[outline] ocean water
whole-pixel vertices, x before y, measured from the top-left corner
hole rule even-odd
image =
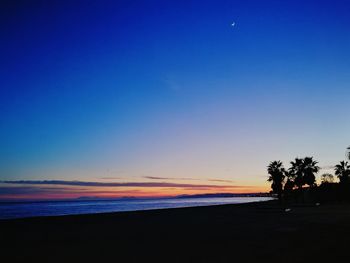
[[[4,203],[0,203],[0,219],[23,218],[27,217],[44,216],[72,215],[75,214],[87,214],[113,212],[129,211],[146,210],[172,208],[189,207],[204,206],[226,204],[236,204],[271,200],[273,198],[267,197],[215,197],[217,198],[208,197],[206,198],[183,198],[143,199],[121,200],[96,200],[92,201],[88,200],[80,201],[51,201]]]

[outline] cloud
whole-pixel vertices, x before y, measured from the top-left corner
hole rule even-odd
[[[56,193],[71,192],[73,188],[65,187],[48,187],[28,186],[13,186],[9,187],[7,186],[3,186],[5,187],[0,187],[0,196],[7,195],[23,195],[44,194],[49,194]],[[86,189],[79,188],[78,189],[74,189],[74,191],[83,191]]]
[[[201,179],[193,178],[181,178],[169,177],[165,177],[149,176],[145,176],[142,178],[157,180],[199,180]]]
[[[51,180],[14,180],[12,181],[0,181],[0,183],[5,184],[31,185],[59,185],[74,186],[97,187],[166,187],[189,188],[208,188],[208,187],[221,189],[226,188],[235,188],[248,187],[246,186],[219,185],[197,184],[170,183],[166,182],[125,182],[121,183],[115,182],[100,182],[78,181]]]
[[[102,189],[97,189],[92,187],[82,188],[73,188],[69,186],[65,187],[45,187],[34,185],[20,186],[16,185],[16,186],[10,185],[12,186],[0,186],[0,200],[4,200],[16,198],[34,199],[71,198],[75,198],[83,196],[106,196],[110,195],[111,197],[122,196],[131,196],[138,195],[144,193],[143,189],[138,189],[126,190],[119,188],[118,190]]]
[[[218,179],[208,179],[208,181],[217,182],[234,182],[232,180],[228,180]]]
[[[182,88],[181,84],[173,77],[175,76],[172,76],[168,74],[168,75],[165,76],[163,80],[164,85],[167,87],[171,90],[175,92],[180,91]]]
[[[40,188],[28,186],[23,186],[25,187],[0,187],[0,196],[3,195],[8,195],[28,194],[36,194],[45,192],[46,191]]]
[[[231,180],[215,179],[206,179],[190,178],[181,178],[169,177],[165,177],[149,176],[144,176],[143,178],[155,180],[194,180],[199,181],[199,180],[215,182],[234,182]]]

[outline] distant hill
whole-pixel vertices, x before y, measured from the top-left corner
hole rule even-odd
[[[58,202],[81,201],[111,201],[144,200],[167,199],[195,198],[217,198],[240,197],[271,197],[272,195],[268,193],[243,193],[245,194],[239,193],[208,193],[206,194],[182,195],[175,196],[161,197],[140,197],[130,196],[110,198],[106,197],[92,196],[82,196],[77,198],[67,199],[53,199],[49,200],[35,199],[15,199],[17,200],[9,199],[4,199],[0,200],[0,203],[12,203],[35,202]]]
[[[272,195],[268,193],[238,193],[240,194],[234,193],[209,193],[207,194],[203,194],[185,195],[181,195],[174,197],[177,198],[216,198],[238,197],[268,197]]]

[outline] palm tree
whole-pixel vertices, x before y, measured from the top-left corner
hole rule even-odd
[[[278,199],[281,200],[282,196],[283,184],[285,177],[285,170],[281,161],[274,161],[270,163],[267,168],[269,175],[270,175],[268,179],[269,182],[272,182],[271,187],[274,193],[275,193],[278,195]]]
[[[295,185],[294,179],[295,181],[294,174],[289,171],[285,171],[285,176],[287,179],[286,184],[285,182],[284,188],[285,192],[291,192],[293,189]]]
[[[315,180],[316,182],[315,174],[317,174],[320,169],[319,165],[318,167],[317,164],[318,162],[314,160],[313,161],[313,157],[305,157],[303,160],[303,171],[304,183],[305,183],[311,187],[315,186]]]
[[[294,184],[300,189],[302,189],[302,187],[305,183],[304,184],[303,171],[303,159],[297,158],[295,158],[295,161],[292,161],[290,162],[291,166],[289,169],[290,177],[294,178]]]
[[[335,174],[339,179],[341,184],[345,184],[349,182],[350,170],[350,165],[349,163],[345,161],[341,161],[339,165],[338,163],[335,167]]]
[[[293,189],[295,185],[294,180],[294,174],[289,171],[286,170],[285,172],[285,176],[287,179],[286,183],[284,185],[284,197],[287,202],[289,202],[290,199],[293,195]]]

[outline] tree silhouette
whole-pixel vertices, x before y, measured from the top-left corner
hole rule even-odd
[[[294,180],[294,175],[290,172],[286,170],[285,172],[285,176],[287,179],[286,183],[284,185],[284,197],[285,201],[289,202],[291,198],[293,195],[293,189],[295,185]]]
[[[320,169],[321,168],[317,166],[318,161],[313,160],[313,157],[305,157],[303,160],[303,164],[302,166],[304,183],[310,186],[311,187],[315,186],[316,178],[315,179],[315,174],[317,174]]]
[[[317,174],[320,169],[321,168],[317,166],[317,161],[313,160],[313,157],[305,157],[304,159],[298,158],[291,162],[291,166],[289,170],[290,177],[294,178],[294,182],[296,186],[300,189],[302,189],[303,185],[307,184],[311,187],[315,186],[316,178],[315,179],[315,174]]]
[[[278,195],[278,199],[281,200],[282,196],[283,184],[285,177],[285,170],[281,161],[274,161],[270,163],[267,168],[269,175],[270,175],[268,179],[269,182],[272,182],[271,187],[274,193],[275,193]]]
[[[295,181],[294,183],[295,178],[294,174],[289,171],[285,171],[285,176],[287,179],[287,180],[284,186],[284,191],[287,192],[291,192],[293,189],[295,185]]]
[[[295,160],[290,162],[291,166],[288,170],[285,170],[281,161],[273,161],[269,163],[267,170],[269,175],[268,182],[271,182],[272,192],[276,194],[281,202],[282,196],[287,203],[293,198],[296,202],[303,201],[301,202],[318,200],[327,201],[346,200],[350,201],[350,162],[342,161],[334,166],[335,174],[339,180],[339,184],[334,182],[334,176],[328,172],[321,175],[321,185],[317,187],[316,180],[316,175],[321,169],[317,164],[313,157],[307,157],[303,158],[295,158]],[[303,185],[308,185],[309,187],[304,189]],[[296,186],[297,190],[294,189]]]
[[[332,174],[328,173],[325,173],[321,175],[321,184],[329,184],[334,182],[334,176]]]
[[[340,164],[335,165],[335,175],[339,178],[340,182],[340,184],[345,184],[349,183],[350,171],[350,165],[348,162],[342,161],[341,160]]]
[[[289,169],[289,171],[290,177],[294,178],[294,184],[300,189],[302,189],[303,184],[304,186],[303,169],[303,160],[299,158],[295,158],[295,161],[292,161],[290,162],[291,166]]]

